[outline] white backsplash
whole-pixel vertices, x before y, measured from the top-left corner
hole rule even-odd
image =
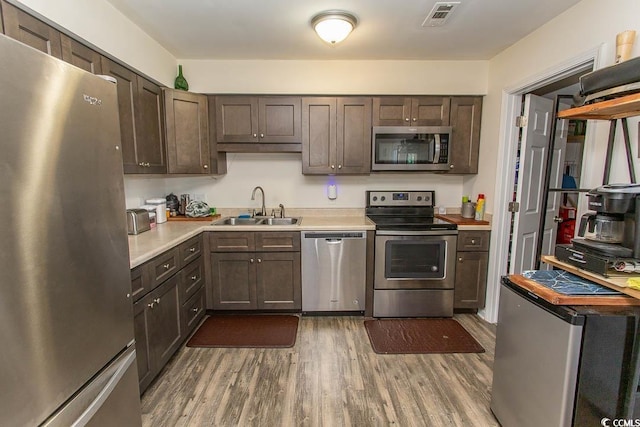
[[[172,192],[177,195],[188,193],[195,200],[202,199],[212,207],[223,208],[258,208],[261,204],[260,194],[254,201],[250,200],[252,191],[255,186],[261,186],[264,190],[266,199],[265,203],[268,209],[275,208],[281,203],[287,208],[363,208],[365,204],[365,190],[436,190],[436,204],[451,207],[459,206],[462,195],[462,176],[453,176],[431,173],[382,173],[363,176],[310,176],[302,175],[300,154],[292,153],[278,154],[266,153],[228,153],[228,174],[217,177],[203,177],[125,176],[126,208],[137,207],[149,198],[165,196]],[[337,198],[333,200],[328,199],[327,190],[330,183],[337,184]]]

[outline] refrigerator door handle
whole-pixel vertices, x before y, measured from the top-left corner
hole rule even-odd
[[[87,425],[108,399],[127,371],[136,360],[136,354],[135,349],[131,348],[128,354],[124,354],[93,381],[83,390],[81,391],[79,396],[68,404],[48,421],[43,424],[43,427],[47,427],[68,426],[79,427]],[[87,408],[83,410],[82,406]],[[101,389],[95,390],[100,387]]]

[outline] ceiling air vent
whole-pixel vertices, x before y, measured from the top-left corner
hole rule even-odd
[[[455,1],[453,2],[436,2],[434,6],[424,21],[422,25],[423,27],[427,27],[440,26],[444,25],[460,2]]]

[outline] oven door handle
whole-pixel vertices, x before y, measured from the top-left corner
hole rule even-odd
[[[377,236],[431,236],[454,235],[458,235],[458,230],[445,229],[445,228],[440,229],[434,226],[431,230],[422,230],[418,231],[412,230],[403,231],[395,230],[377,230],[376,233]]]

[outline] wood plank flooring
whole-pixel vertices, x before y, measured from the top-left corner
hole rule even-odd
[[[373,352],[361,317],[302,316],[295,346],[287,349],[228,349],[182,348],[142,397],[143,426],[150,426],[414,426],[499,426],[489,409],[495,336],[495,327],[474,315],[465,314],[454,316],[485,349],[485,354],[379,355]]]

